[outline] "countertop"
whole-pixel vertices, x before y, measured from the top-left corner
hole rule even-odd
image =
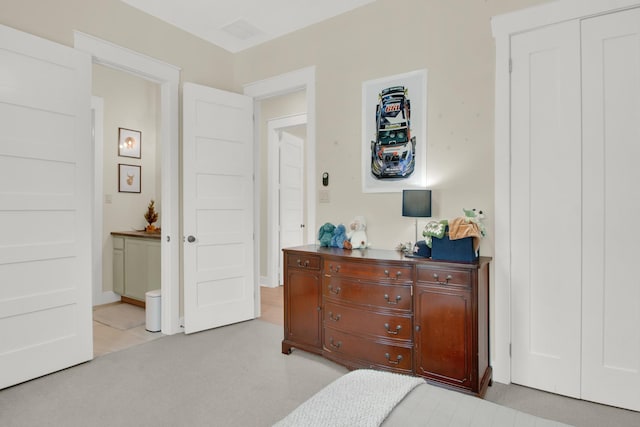
[[[117,236],[134,237],[138,238],[159,239],[161,238],[161,234],[159,230],[155,232],[150,233],[143,230],[133,230],[131,231],[111,231],[111,235]]]

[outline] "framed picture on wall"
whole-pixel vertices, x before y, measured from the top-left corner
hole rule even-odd
[[[412,188],[422,188],[426,187],[427,89],[427,70],[423,69],[402,74],[367,81],[362,84],[362,139],[361,156],[362,192],[396,192]]]
[[[139,131],[123,128],[119,128],[118,137],[118,156],[124,157],[141,158],[141,131]]]
[[[119,180],[118,191],[128,193],[141,193],[141,166],[137,165],[118,164],[118,172]]]

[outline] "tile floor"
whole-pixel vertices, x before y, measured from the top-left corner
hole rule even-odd
[[[163,333],[157,332],[153,333],[145,330],[145,325],[143,325],[126,330],[122,330],[94,321],[93,322],[93,333],[94,357],[117,351],[145,342],[162,337]],[[125,304],[121,302],[108,304],[94,307],[93,310],[95,311],[110,305]]]
[[[117,351],[165,336],[159,332],[147,332],[144,325],[123,331],[95,321],[93,323],[94,349],[94,357],[98,357],[102,355]],[[268,322],[280,325],[284,325],[283,314],[283,286],[274,288],[261,287],[261,319]],[[95,306],[94,311],[103,307],[105,306]],[[122,304],[120,301],[112,304]]]

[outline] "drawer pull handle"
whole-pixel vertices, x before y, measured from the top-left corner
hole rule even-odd
[[[395,331],[390,330],[390,328],[389,323],[385,323],[384,326],[385,328],[387,333],[393,335],[398,335],[401,329],[402,329],[401,325],[397,325],[395,329]]]
[[[334,342],[334,340],[332,336],[330,339],[330,346],[335,349],[340,349],[342,344],[342,341]]]
[[[332,294],[338,295],[340,293],[341,289],[342,288],[338,287],[334,289],[332,285],[329,285],[328,288],[329,292],[334,293]]]
[[[329,312],[329,319],[336,322],[340,320],[342,315],[338,314],[334,316],[332,312]]]
[[[401,354],[397,356],[395,361],[393,361],[390,359],[390,355],[389,353],[385,353],[385,357],[387,360],[389,364],[397,365],[401,362],[403,358]]]
[[[399,279],[402,273],[401,271],[398,271],[395,273],[396,279]],[[384,270],[384,274],[386,277],[390,277],[390,273],[389,270]]]
[[[333,267],[335,266],[331,265],[330,266],[329,268],[331,272],[333,272],[338,273],[340,270],[340,265]]]
[[[297,265],[300,267],[309,267],[309,260],[305,260],[304,263],[299,259],[297,259]]]
[[[436,273],[434,273],[433,276],[436,281],[441,285],[449,284],[447,283],[453,278],[452,275],[448,274],[446,277],[445,283],[439,280],[439,275]]]
[[[390,301],[389,296],[388,294],[384,294],[384,298],[387,302],[387,304],[392,305],[396,305],[401,300],[401,296],[399,295],[398,294],[395,298],[395,301]]]

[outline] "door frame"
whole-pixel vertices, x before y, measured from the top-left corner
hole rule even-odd
[[[179,88],[180,68],[78,31],[74,31],[74,47],[91,55],[94,63],[102,65],[131,74],[160,85],[160,111],[161,121],[158,139],[161,146],[161,180],[162,184],[161,209],[163,216],[161,242],[161,330],[163,334],[170,335],[182,331],[180,317],[180,256],[179,145]],[[93,223],[93,239],[101,239],[102,224]],[[102,197],[95,196],[94,210],[102,209]],[[97,171],[94,179],[102,181],[102,176],[97,176]],[[102,258],[102,249],[96,257]]]
[[[102,196],[103,190],[103,156],[104,136],[103,132],[104,128],[104,99],[93,95],[91,99],[92,119],[93,154],[94,166],[93,204],[92,235],[92,300],[94,306],[114,302],[119,300],[120,296],[112,291],[103,291],[102,244],[103,204]]]
[[[274,288],[279,286],[278,274],[279,268],[280,241],[279,237],[280,233],[279,185],[280,158],[279,153],[279,140],[278,135],[282,130],[292,126],[307,124],[307,114],[303,113],[280,118],[272,119],[267,122],[268,152],[268,180],[267,191],[268,195],[267,210],[267,240],[269,243],[269,251],[267,255],[267,283],[263,284]],[[304,146],[305,152],[308,147],[305,140]]]
[[[584,18],[640,6],[639,0],[610,0],[599,2],[579,2],[572,0],[562,0],[492,17],[491,25],[496,47],[494,137],[494,196],[495,224],[493,286],[490,294],[494,296],[491,338],[492,346],[490,354],[494,380],[503,383],[511,383],[511,266],[510,181],[511,170],[510,135],[511,131],[510,116],[510,45],[511,35],[564,21]]]
[[[254,166],[254,174],[259,176],[261,155],[259,130],[260,120],[260,102],[265,99],[301,90],[306,90],[306,107],[307,121],[305,168],[307,177],[306,194],[307,203],[306,207],[307,215],[307,242],[315,241],[316,203],[316,167],[315,163],[316,147],[315,135],[316,121],[315,106],[316,102],[315,85],[315,65],[279,75],[270,78],[250,83],[244,85],[244,94],[254,98],[254,145],[255,149]],[[256,286],[255,311],[257,316],[261,314],[260,301],[260,196],[259,186],[255,185],[254,194],[254,232],[256,237],[254,241],[254,278]]]

